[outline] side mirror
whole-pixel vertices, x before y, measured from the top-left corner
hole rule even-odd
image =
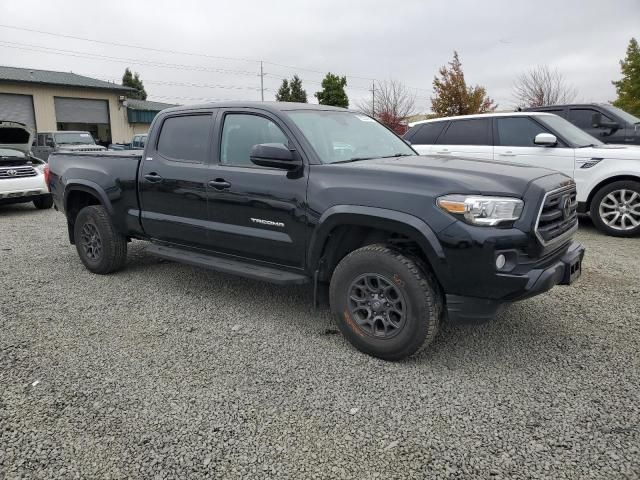
[[[618,130],[620,127],[619,123],[616,122],[602,121],[602,114],[598,112],[592,114],[592,119],[591,124],[593,128],[601,128],[610,129],[612,133]]]
[[[547,133],[540,133],[535,136],[534,143],[541,146],[553,146],[557,145],[557,136]]]
[[[282,169],[291,171],[296,169],[303,163],[294,150],[292,150],[280,143],[267,143],[263,144],[258,144],[253,146],[250,153],[250,158],[251,162],[259,166]]]

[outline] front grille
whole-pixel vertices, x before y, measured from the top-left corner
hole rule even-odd
[[[37,175],[37,171],[33,167],[26,166],[22,167],[18,167],[0,168],[0,179],[9,179],[27,177],[32,177]]]
[[[577,211],[578,202],[575,184],[574,184],[548,192],[545,196],[539,214],[535,232],[538,238],[543,245],[554,243],[562,240],[576,229],[578,224]]]

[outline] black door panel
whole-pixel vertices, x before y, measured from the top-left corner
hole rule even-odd
[[[211,112],[200,111],[168,117],[163,120],[158,138],[154,138],[148,146],[143,159],[139,179],[140,185],[141,219],[143,228],[148,235],[155,239],[178,244],[209,249],[208,234],[207,184],[209,179],[212,133],[214,120]]]
[[[249,257],[264,261],[302,268],[305,255],[305,236],[306,206],[305,202],[306,176],[293,175],[281,170],[224,166],[217,166],[214,173],[231,185],[222,190],[210,186],[208,192],[210,217],[213,223],[209,235],[211,247],[231,254]]]

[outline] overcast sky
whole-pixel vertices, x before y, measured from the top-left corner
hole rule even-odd
[[[616,98],[611,81],[620,77],[619,63],[632,36],[640,39],[640,0],[554,0],[506,1],[491,0],[403,1],[291,0],[270,2],[262,0],[206,1],[35,1],[25,0],[0,3],[0,24],[126,45],[118,46],[0,27],[0,65],[67,71],[119,82],[126,65],[139,72],[151,100],[185,104],[211,100],[260,98],[259,63],[251,60],[264,60],[265,100],[272,100],[282,77],[299,74],[311,102],[325,71],[348,75],[350,103],[370,94],[371,79],[398,79],[414,90],[419,111],[428,111],[433,78],[440,66],[451,60],[453,49],[459,52],[468,84],[482,84],[503,109],[513,107],[512,89],[515,76],[533,66],[545,63],[559,70],[578,91],[577,101],[607,101]],[[144,50],[135,46],[192,53],[196,55]]]

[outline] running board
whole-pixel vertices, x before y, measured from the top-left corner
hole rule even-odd
[[[148,253],[168,260],[240,276],[269,282],[282,285],[303,284],[309,282],[309,277],[304,275],[281,270],[275,268],[257,265],[225,257],[215,256],[167,246],[155,244],[151,244],[145,249]]]

